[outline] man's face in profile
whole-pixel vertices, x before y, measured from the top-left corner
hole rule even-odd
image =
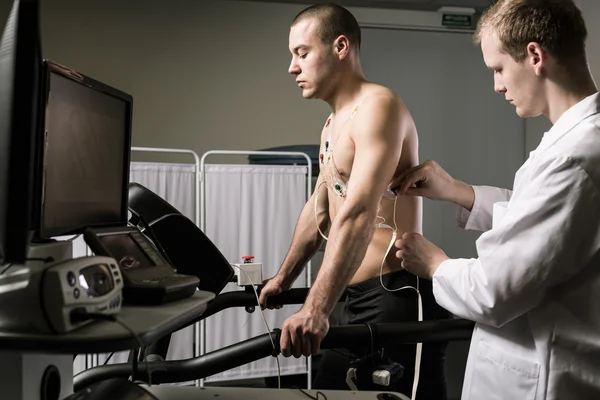
[[[307,99],[320,98],[325,89],[325,85],[332,71],[333,55],[331,47],[324,44],[318,35],[318,27],[319,21],[312,18],[306,18],[293,25],[290,30],[289,41],[289,48],[292,55],[292,60],[289,69],[289,73],[295,75],[297,84],[302,90],[303,97]]]

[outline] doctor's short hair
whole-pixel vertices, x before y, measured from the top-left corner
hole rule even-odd
[[[499,0],[484,13],[479,20],[475,36],[475,41],[478,45],[485,34],[496,32],[505,52],[518,62],[522,62],[526,58],[527,52],[526,47],[528,43],[535,42],[555,57],[563,66],[572,62],[586,62],[585,43],[588,33],[581,12],[572,0]]]
[[[296,15],[290,26],[292,26],[306,19],[313,18],[318,20],[319,24],[318,33],[323,44],[332,44],[339,36],[343,35],[348,38],[351,47],[355,47],[356,51],[360,49],[361,41],[361,29],[356,19],[350,11],[340,5],[332,3],[325,4],[316,4],[306,8]]]

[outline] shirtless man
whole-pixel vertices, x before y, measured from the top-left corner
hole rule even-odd
[[[283,325],[280,345],[283,356],[307,356],[320,352],[320,343],[329,329],[329,317],[345,290],[347,297],[341,324],[411,321],[419,319],[417,286],[422,296],[424,319],[447,318],[447,313],[434,303],[429,281],[419,282],[415,276],[399,269],[395,259],[394,238],[411,231],[421,232],[422,204],[419,197],[394,195],[386,189],[394,176],[418,164],[418,137],[411,114],[398,96],[389,89],[367,81],[362,71],[359,55],[361,33],[356,19],[344,8],[329,3],[306,8],[292,22],[288,44],[293,57],[288,71],[295,76],[305,99],[322,99],[333,109],[322,130],[320,153],[320,172],[315,191],[301,212],[290,248],[277,275],[266,282],[260,294],[261,307],[265,307],[267,297],[288,290],[324,240],[328,239],[323,261],[317,277],[301,310],[287,319]],[[424,347],[420,371],[419,399],[444,399],[443,356],[444,346]],[[328,350],[323,353],[314,387],[322,389],[349,389],[346,380],[349,359],[348,350],[335,352]],[[385,349],[385,355],[390,356],[404,367],[404,377],[388,388],[359,385],[360,390],[395,390],[410,396],[414,393],[413,382],[416,346],[405,345]],[[350,359],[365,356],[361,349],[353,349]]]

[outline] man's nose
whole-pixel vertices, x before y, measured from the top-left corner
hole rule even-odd
[[[292,59],[288,71],[290,74],[297,75],[300,73],[300,69],[295,59]]]
[[[506,88],[504,84],[499,79],[495,79],[494,82],[494,88],[495,92],[500,93],[504,93],[506,92]]]

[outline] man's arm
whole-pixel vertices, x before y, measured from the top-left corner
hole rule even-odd
[[[354,120],[351,136],[355,146],[355,152],[351,175],[348,183],[346,196],[332,224],[324,257],[320,270],[304,306],[307,310],[324,315],[330,315],[348,283],[358,268],[363,259],[372,236],[375,222],[381,198],[395,171],[402,149],[402,143],[400,109],[401,105],[400,100],[390,95],[376,98],[362,105]]]
[[[317,182],[315,191],[303,208],[296,225],[291,245],[278,273],[275,278],[279,281],[281,287],[285,290],[289,289],[300,274],[308,262],[314,255],[323,242],[323,238],[317,229],[317,222],[321,232],[326,235],[329,224],[328,202],[327,191],[318,189],[322,179],[320,174]],[[315,198],[318,192],[318,200],[317,211],[315,215]]]

